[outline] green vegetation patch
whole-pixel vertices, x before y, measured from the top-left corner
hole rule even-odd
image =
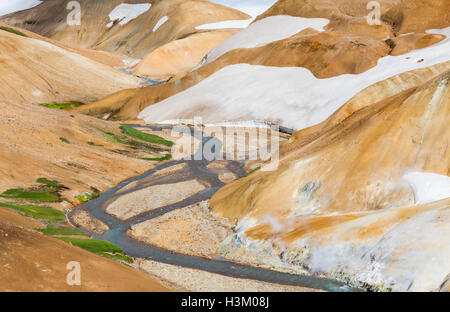
[[[132,263],[134,261],[133,258],[130,257],[125,255],[126,254],[118,254],[102,253],[101,255],[105,256],[114,260],[124,261],[130,263]]]
[[[81,230],[77,228],[73,228],[69,227],[54,225],[56,224],[51,224],[45,229],[35,229],[38,231],[46,235],[51,236],[85,236],[86,234]]]
[[[95,239],[68,238],[58,238],[73,245],[94,253],[108,257],[116,260],[120,260],[128,262],[133,262],[132,258],[125,255],[123,250],[119,247],[109,242],[101,240]]]
[[[143,160],[152,161],[162,161],[169,160],[173,157],[172,156],[171,154],[166,154],[165,156],[157,158],[142,158]]]
[[[123,125],[120,128],[124,134],[128,135],[129,136],[149,143],[165,145],[170,147],[174,145],[174,143],[156,135],[145,133],[134,128],[129,126]]]
[[[70,144],[69,140],[68,140],[65,138],[63,137],[58,138],[63,142],[69,144]]]
[[[85,194],[77,196],[74,197],[79,200],[80,202],[84,202],[83,203],[96,198],[100,196],[99,195],[98,193],[90,194],[92,193],[85,193]]]
[[[257,171],[261,169],[261,167],[258,167],[254,169],[247,173],[246,176],[248,176]]]
[[[46,185],[55,187],[59,187],[61,186],[58,181],[53,180],[53,181],[48,179],[44,177],[42,178],[38,178],[36,181],[37,183]]]
[[[31,217],[38,219],[56,222],[60,222],[65,221],[65,214],[58,210],[48,207],[32,205],[18,205],[14,204],[0,203],[1,207],[13,209],[18,211],[22,213],[26,216]]]
[[[93,143],[95,142],[90,141],[86,143],[91,146],[103,147],[102,146],[104,145]]]
[[[20,189],[10,189],[1,194],[0,193],[0,197],[12,199],[16,199],[33,201],[46,202],[59,202],[59,196],[52,191],[40,190],[27,190],[19,188]]]
[[[8,27],[4,26],[0,26],[0,29],[17,35],[25,37],[29,37],[28,36],[21,32],[15,29]]]
[[[72,102],[62,103],[44,103],[39,105],[42,106],[53,109],[62,110],[68,110],[84,105],[83,103],[74,101],[70,101]]]
[[[128,142],[114,134],[114,133],[109,132],[105,132],[106,135],[108,140],[109,141],[113,143],[120,144],[128,144]]]

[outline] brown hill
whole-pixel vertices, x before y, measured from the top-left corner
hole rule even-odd
[[[59,47],[48,42],[20,35],[0,29],[0,61],[2,65],[0,69],[1,78],[0,99],[5,99],[13,101],[21,101],[38,104],[42,103],[63,102],[69,101],[88,102],[96,100],[118,90],[139,86],[140,80],[121,72],[107,65],[93,61],[92,53],[86,52],[91,58],[87,58],[76,51]],[[98,57],[105,59],[102,55]]]
[[[162,1],[154,0],[150,1],[138,0],[125,1],[121,0],[80,0],[82,16],[81,26],[69,26],[66,21],[69,12],[66,8],[66,1],[60,0],[46,0],[42,4],[27,10],[13,13],[0,18],[0,22],[23,28],[47,37],[75,47],[88,48],[116,53],[137,58],[141,58],[157,48],[172,41],[187,37],[192,34],[200,32],[194,28],[200,25],[227,20],[248,19],[247,15],[237,10],[201,0],[166,0]],[[125,4],[130,5],[152,3],[151,7],[140,15],[133,19],[111,21],[109,15],[118,5]],[[156,25],[165,16],[169,17],[167,22],[154,31]]]
[[[0,258],[0,272],[2,277],[0,281],[0,291],[84,291],[88,292],[97,291],[117,291],[121,292],[136,291],[167,291],[169,290],[145,274],[119,263],[75,247],[54,238],[46,237],[32,229],[40,227],[39,223],[0,207],[0,247],[2,251]],[[81,286],[69,286],[66,282],[68,271],[65,266],[72,261],[78,261],[81,266]]]
[[[95,190],[104,191],[127,178],[141,173],[152,168],[153,164],[139,159],[143,157],[155,157],[146,146],[122,144],[117,138],[123,137],[117,125],[82,115],[74,115],[68,112],[44,108],[39,106],[0,100],[0,152],[2,156],[0,164],[0,193],[13,188],[29,188],[36,185],[36,179],[43,177],[57,181],[66,187],[61,193],[64,201],[48,205],[61,210],[71,208],[80,202],[74,197]],[[45,236],[32,229],[44,227],[40,222],[20,216],[11,210],[0,208],[0,247],[2,251],[0,258],[0,290],[5,291],[166,291],[167,289],[148,276],[119,263],[72,246],[56,239]],[[81,265],[81,286],[68,286],[66,282],[67,271],[66,264],[71,261],[78,261]],[[4,197],[1,202],[9,202]]]
[[[151,163],[138,159],[144,157],[155,157],[145,146],[139,148],[116,142],[114,135],[122,137],[118,125],[81,115],[74,115],[69,112],[50,109],[33,105],[10,102],[0,101],[0,150],[2,157],[0,164],[0,193],[10,188],[21,187],[26,188],[34,184],[37,178],[46,177],[56,180],[68,187],[64,196],[71,202],[77,203],[75,196],[91,191],[91,187],[101,190],[105,190],[127,178],[144,172],[152,167]]]
[[[171,79],[177,79],[184,76],[201,61],[204,56],[214,48],[237,32],[229,29],[222,31],[212,31],[194,34],[188,37],[170,42],[158,48],[149,54],[131,70],[138,76],[144,76],[157,81],[165,81]]]
[[[42,36],[30,31],[20,28],[0,23],[0,27],[12,29],[24,34],[28,37],[31,38],[47,42],[51,44],[61,48],[81,55],[91,59],[92,60],[113,67],[123,67],[127,58],[122,56],[102,51],[98,51],[90,49],[78,48],[67,45],[55,40]]]
[[[445,0],[382,0],[376,1],[380,4],[382,25],[378,27],[368,27],[366,20],[366,16],[371,10],[367,9],[368,1],[362,0],[320,0],[316,1],[300,0],[280,0],[263,14],[258,17],[257,20],[270,16],[287,14],[292,16],[329,18],[332,21],[328,27],[331,30],[341,30],[348,33],[350,28],[355,32],[361,33],[370,29],[378,29],[378,31],[385,26],[388,26],[393,35],[407,34],[413,32],[424,32],[430,29],[442,28],[442,25],[448,24],[450,20],[450,3]]]

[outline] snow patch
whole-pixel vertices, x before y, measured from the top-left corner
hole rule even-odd
[[[413,190],[415,196],[415,200],[416,204],[424,204],[436,201],[450,197],[450,178],[447,176],[434,173],[420,172],[409,172],[403,176],[403,179],[408,182]]]
[[[247,28],[239,32],[225,41],[209,53],[206,57],[203,63],[196,67],[194,70],[203,65],[212,62],[224,54],[232,50],[244,48],[254,48],[266,45],[272,42],[288,38],[307,28],[312,28],[318,31],[324,31],[323,27],[324,27],[329,23],[329,19],[319,18],[313,18],[293,17],[285,15],[280,15],[276,16],[271,16],[252,24]]]
[[[132,67],[136,65],[142,61],[142,59],[127,58],[122,60],[123,64],[127,66],[128,67]]]
[[[228,121],[263,120],[298,130],[317,124],[325,120],[355,95],[371,85],[407,71],[433,66],[450,60],[450,27],[439,31],[447,35],[446,39],[435,45],[399,56],[387,56],[380,59],[375,67],[363,73],[355,75],[347,74],[325,79],[317,79],[308,69],[293,67],[271,67],[242,64],[232,65],[224,68],[192,87],[165,100],[149,107],[142,111],[138,118],[144,119],[148,122],[155,122],[200,116],[205,123],[214,123]],[[245,32],[255,24],[240,33]]]
[[[207,127],[226,127],[241,128],[239,127],[248,128],[267,128],[265,129],[271,128],[271,124],[267,122],[263,121],[247,120],[249,121],[236,121],[230,122],[210,123],[204,125]]]
[[[32,8],[42,3],[42,1],[36,0],[20,0],[8,1],[2,0],[0,3],[0,16]]]
[[[246,20],[232,20],[219,22],[201,25],[196,27],[197,30],[210,30],[221,29],[242,28],[246,28],[253,20],[254,19],[250,19]]]
[[[165,23],[170,19],[166,16],[163,17],[158,21],[153,29],[153,32],[155,32]]]
[[[246,121],[233,121],[227,122],[229,121],[214,123],[207,123],[203,124],[198,122],[194,119],[176,119],[174,120],[164,120],[158,123],[164,125],[192,125],[196,126],[215,127],[226,127],[241,128],[239,127],[246,128],[264,128],[268,129],[275,125],[265,121],[248,120]]]
[[[111,21],[107,26],[109,28],[112,26],[114,21],[119,20],[119,25],[124,25],[128,23],[132,20],[136,18],[150,9],[152,3],[130,4],[123,3],[114,8],[112,12],[108,15]]]

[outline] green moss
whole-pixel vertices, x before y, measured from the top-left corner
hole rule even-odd
[[[106,252],[115,253],[123,253],[123,250],[119,247],[107,241],[106,241],[95,239],[70,238],[59,238],[62,240],[89,251],[96,253],[102,253]]]
[[[8,190],[1,194],[0,193],[0,197],[12,199],[28,200],[32,201],[49,202],[55,202],[59,201],[59,199],[58,195],[44,190],[42,191],[27,190],[19,188],[20,189],[12,189]]]
[[[116,260],[120,260],[128,262],[133,262],[133,259],[125,255],[123,250],[119,247],[109,242],[101,240],[95,239],[68,238],[58,238],[73,245],[97,254],[111,258]]]
[[[72,102],[62,103],[44,103],[39,105],[42,106],[53,109],[62,110],[68,110],[84,105],[83,103],[74,101],[70,101]]]
[[[69,144],[71,143],[66,139],[67,138],[62,137],[58,138],[63,142]]]
[[[261,167],[258,167],[254,169],[247,173],[246,176],[248,176],[257,171],[261,169]]]
[[[97,193],[92,194],[90,193],[85,193],[85,194],[77,196],[74,197],[79,200],[80,202],[84,202],[83,203],[96,198],[100,195]]]
[[[8,27],[4,26],[0,26],[0,29],[17,35],[25,37],[29,37],[28,36],[21,32],[15,29]]]
[[[172,156],[171,154],[167,154],[163,157],[157,158],[142,158],[143,160],[152,161],[162,161],[169,160],[173,157]]]
[[[44,234],[49,236],[53,236],[57,235],[64,236],[82,235],[82,236],[86,235],[82,230],[75,228],[60,226],[52,224],[53,225],[49,225],[46,229],[35,229],[38,231]]]
[[[127,141],[119,137],[113,133],[109,132],[105,132],[106,135],[109,142],[110,141],[111,143],[120,144],[127,144]]]
[[[35,181],[38,183],[48,185],[48,186],[59,187],[60,185],[58,181],[53,181],[48,179],[44,177],[43,178],[39,178]]]
[[[101,255],[105,256],[114,260],[118,260],[123,261],[130,263],[132,263],[134,261],[133,258],[130,257],[125,255],[120,254],[116,254],[102,253]]]
[[[13,209],[18,211],[24,214],[24,215],[38,219],[56,222],[61,222],[65,221],[65,214],[62,212],[52,208],[48,207],[39,206],[31,205],[18,205],[14,204],[0,203],[0,206],[3,207]]]
[[[124,125],[123,124],[120,128],[124,134],[128,135],[129,136],[149,143],[165,145],[170,147],[174,145],[174,143],[156,135],[145,133],[138,130],[132,127]]]

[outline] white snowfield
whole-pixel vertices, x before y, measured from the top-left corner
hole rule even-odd
[[[293,17],[285,15],[278,15],[265,18],[252,24],[247,28],[239,32],[225,41],[213,50],[205,57],[204,62],[200,63],[195,69],[205,64],[210,63],[229,51],[242,48],[253,48],[263,46],[272,42],[288,38],[307,28],[313,28],[319,31],[324,31],[323,27],[324,27],[329,23],[329,19],[319,18],[311,18]]]
[[[278,1],[276,0],[215,0],[208,0],[211,2],[234,8],[251,16],[251,18],[246,20],[232,20],[215,23],[206,24],[196,27],[196,29],[203,30],[208,30],[230,28],[246,28],[252,22],[256,19],[257,16],[263,13],[274,4]]]
[[[19,11],[29,9],[34,7],[42,3],[42,1],[36,0],[1,0],[0,3],[0,16],[1,16]]]
[[[320,123],[326,119],[355,95],[370,85],[407,71],[427,67],[450,60],[450,27],[443,30],[429,32],[445,34],[447,38],[435,45],[400,56],[388,56],[380,59],[377,66],[361,74],[355,75],[348,74],[325,79],[317,79],[308,69],[292,67],[287,68],[256,66],[245,64],[239,64],[226,67],[194,86],[163,101],[147,108],[141,112],[139,118],[144,119],[148,122],[160,122],[166,120],[187,119],[195,117],[202,117],[204,123],[216,123],[226,121],[235,121],[250,120],[267,121],[298,130]]]
[[[165,16],[163,17],[158,21],[153,29],[153,32],[155,32],[165,23],[169,20],[168,16]]]
[[[232,20],[213,23],[196,26],[197,31],[198,30],[208,30],[223,29],[242,28],[246,28],[253,20],[254,19],[250,19],[246,20]]]
[[[450,197],[450,177],[434,173],[420,172],[409,172],[403,176],[403,179],[409,183],[414,192],[416,204],[424,204],[436,201]]]
[[[132,20],[136,18],[147,11],[151,8],[151,3],[129,4],[123,3],[114,8],[109,15],[110,21],[111,21],[107,26],[108,28],[112,26],[114,21],[119,20],[119,25],[124,25],[128,23]]]

